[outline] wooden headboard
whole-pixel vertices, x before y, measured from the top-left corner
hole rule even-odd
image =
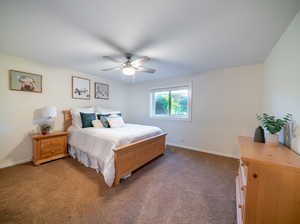
[[[64,118],[64,126],[63,124],[64,128],[64,131],[68,131],[67,130],[72,124],[72,115],[71,110],[63,110]]]

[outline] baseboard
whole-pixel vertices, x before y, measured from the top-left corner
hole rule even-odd
[[[202,152],[226,157],[239,159],[239,156],[223,153],[218,152],[209,150],[199,149],[194,147],[172,143],[168,142],[167,145],[181,148],[188,150],[190,150]],[[26,158],[28,159],[25,159],[17,161],[5,161],[0,163],[0,169],[25,163],[30,162],[33,160],[30,158]]]
[[[167,145],[173,147],[171,146],[182,148],[187,150],[191,150],[196,151],[203,152],[216,155],[232,158],[239,159],[239,156],[230,154],[223,153],[215,151],[202,149],[197,148],[189,146],[182,145],[171,143],[167,143]]]
[[[29,159],[25,159],[17,161],[5,161],[0,163],[0,169],[3,168],[9,167],[25,163],[30,162],[33,160],[30,158],[31,159],[27,158]]]

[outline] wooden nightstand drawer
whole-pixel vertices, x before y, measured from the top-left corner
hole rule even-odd
[[[38,165],[44,162],[64,157],[68,155],[67,152],[67,137],[68,133],[66,132],[55,132],[50,134],[44,135],[37,135],[33,136],[34,147],[33,156],[33,160],[34,164]]]
[[[41,144],[40,152],[40,156],[42,157],[46,157],[49,155],[54,155],[62,153],[66,153],[66,137],[64,136],[60,136],[62,137],[58,137],[46,139],[42,139],[40,144]]]

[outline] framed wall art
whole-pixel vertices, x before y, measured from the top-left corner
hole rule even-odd
[[[42,75],[38,74],[30,73],[21,71],[13,70],[9,70],[9,86],[10,90],[20,91],[33,92],[38,93],[42,93]]]
[[[104,99],[108,100],[109,98],[109,85],[104,83],[95,82],[95,98],[98,99]]]
[[[88,79],[75,76],[73,76],[72,79],[72,98],[75,99],[80,99],[89,100],[90,98],[90,80]]]

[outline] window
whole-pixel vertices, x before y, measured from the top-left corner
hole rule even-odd
[[[190,115],[191,90],[190,85],[186,85],[184,86],[180,86],[167,88],[153,89],[151,92],[151,117],[158,118],[180,119],[185,120],[190,120],[191,116]]]

